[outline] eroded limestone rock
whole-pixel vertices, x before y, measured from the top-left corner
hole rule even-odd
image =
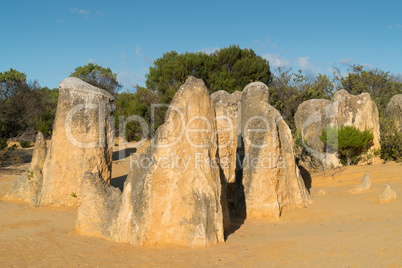
[[[379,195],[378,200],[379,203],[385,203],[394,201],[397,199],[397,195],[393,188],[392,188],[390,184],[386,183],[382,191]]]
[[[220,167],[221,181],[222,188],[221,201],[223,212],[224,224],[224,228],[226,232],[230,231],[230,218],[227,197],[228,195],[234,203],[234,201],[236,190],[235,185],[236,155],[238,147],[238,141],[240,133],[238,122],[238,111],[240,104],[241,96],[241,92],[237,91],[231,94],[226,91],[221,90],[211,94],[211,98],[214,104],[217,128],[218,150],[219,163]]]
[[[353,126],[361,131],[368,130],[372,131],[374,137],[372,146],[368,150],[371,154],[375,150],[380,149],[379,114],[376,104],[372,101],[369,94],[365,93],[355,96],[350,94],[344,90],[339,90],[334,95],[331,101],[322,99],[318,100],[309,100],[302,103],[298,108],[295,117],[296,128],[301,132],[303,139],[307,141],[310,152],[314,158],[321,162],[324,168],[336,167],[340,165],[339,159],[337,157],[336,152],[325,151],[324,144],[319,138],[323,130],[328,126]],[[361,162],[363,163],[372,163],[374,158]]]
[[[284,210],[288,210],[298,207],[302,207],[310,202],[310,197],[302,179],[298,168],[295,163],[295,157],[293,151],[293,139],[289,128],[277,110],[268,103],[269,94],[268,87],[262,83],[257,82],[249,84],[242,92],[241,109],[241,116],[242,142],[244,146],[242,182],[243,189],[239,189],[241,195],[244,191],[244,204],[238,203],[240,210],[243,204],[243,211],[247,218],[278,218]]]
[[[394,121],[399,131],[402,132],[402,94],[399,94],[392,97],[386,108],[385,114],[386,116],[390,116]]]
[[[37,205],[77,205],[76,197],[79,192],[83,174],[87,171],[97,171],[106,182],[110,182],[111,176],[112,152],[112,142],[113,134],[110,120],[114,98],[106,91],[93,86],[77,78],[70,77],[59,83],[59,96],[52,138],[47,150],[41,134],[38,135],[38,144],[35,148],[35,153],[39,157],[33,156],[30,172],[22,176],[33,177],[29,184],[35,185],[36,199],[31,201],[33,193],[22,189],[18,190],[18,198],[29,200]],[[11,190],[15,194],[17,185],[25,185],[18,182],[25,179],[19,178]]]
[[[36,139],[31,162],[29,169],[17,178],[13,183],[7,195],[7,199],[19,199],[29,203],[35,207],[38,203],[38,195],[42,186],[43,178],[43,169],[44,163],[46,156],[47,147],[46,142],[42,133],[38,132]]]
[[[214,160],[217,156],[216,139],[216,128],[214,108],[203,81],[190,76],[176,94],[167,113],[165,123],[158,129],[150,147],[142,154],[136,160],[132,165],[120,197],[115,197],[114,190],[108,189],[104,190],[96,176],[86,176],[83,188],[94,196],[101,195],[95,199],[82,200],[78,215],[77,222],[78,231],[84,234],[97,234],[115,241],[139,245],[162,243],[169,243],[187,246],[208,246],[223,241],[223,224],[221,200],[221,185],[218,167]],[[89,213],[85,210],[99,210]]]
[[[84,173],[89,170],[97,170],[99,174],[105,181],[110,182],[111,176],[112,152],[112,132],[110,118],[114,98],[106,91],[93,86],[77,78],[71,77],[63,80],[59,85],[59,96],[51,144],[44,164],[43,181],[43,186],[41,190],[40,205],[77,205],[77,200],[76,196],[80,190],[81,180]]]
[[[370,190],[372,187],[371,179],[369,174],[370,173],[366,172],[362,179],[361,183],[357,185],[354,186],[354,187],[350,192],[353,194],[359,193]]]

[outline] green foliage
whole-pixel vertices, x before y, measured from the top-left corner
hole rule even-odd
[[[391,118],[387,117],[380,120],[380,132],[381,140],[380,138],[381,148],[381,158],[385,160],[389,160],[400,161],[402,160],[402,134],[396,127],[394,122]]]
[[[32,171],[28,169],[27,170],[27,177],[28,181],[31,181],[33,179],[34,175],[33,176],[33,171]]]
[[[372,142],[374,138],[372,132],[368,130],[362,131],[359,130],[353,126],[349,126],[341,127],[339,129],[335,126],[330,126],[322,131],[322,135],[319,136],[320,140],[324,143],[331,152],[338,152],[340,156],[341,161],[345,162],[346,161],[347,165],[359,163],[360,159],[359,157],[362,153],[367,151],[368,147]]]
[[[23,140],[19,140],[18,142],[22,148],[26,148],[30,147],[31,144],[30,141]]]
[[[71,73],[70,77],[76,77],[88,83],[105,90],[112,94],[114,96],[122,89],[122,85],[117,82],[117,74],[112,72],[110,68],[105,68],[101,66],[90,63],[82,67],[77,67],[73,73]]]
[[[351,65],[347,77],[341,77],[343,76],[338,77],[341,83],[343,88],[350,93],[354,95],[360,94],[364,92],[368,92],[373,100],[376,104],[378,108],[381,117],[384,113],[387,105],[392,97],[397,94],[402,94],[402,84],[398,77],[392,76],[389,72],[385,72],[377,68],[365,70],[362,65]]]
[[[8,144],[7,139],[0,137],[0,151],[1,151],[6,148],[7,148]]]
[[[237,90],[241,90],[249,83],[255,81],[259,81],[270,85],[271,79],[271,75],[268,61],[256,55],[254,51],[250,49],[241,49],[237,46],[232,46],[219,50],[212,54],[206,54],[201,52],[180,54],[174,51],[165,53],[162,58],[155,60],[154,66],[150,68],[146,83],[147,88],[160,94],[161,100],[165,103],[170,103],[175,93],[190,75],[203,80],[211,93],[220,90],[225,90],[231,93]]]
[[[120,94],[115,102],[116,106],[114,113],[116,120],[116,127],[123,122],[119,122],[120,118],[127,120],[130,116],[135,115],[140,117],[144,119],[148,127],[151,125],[151,105],[160,103],[158,94],[137,85],[136,87],[137,89],[136,93],[132,93],[126,92]],[[125,127],[125,131],[124,135],[128,141],[138,141],[142,138],[143,130],[143,126],[137,121],[133,121],[128,123]],[[163,123],[165,108],[161,109],[154,109],[154,130]],[[150,134],[150,130],[147,129],[144,131]]]
[[[22,86],[26,84],[26,76],[25,74],[11,68],[10,67],[10,71],[0,72],[0,98],[1,100],[5,100],[11,97],[17,93],[18,92],[19,92],[22,87]]]
[[[77,197],[76,193],[72,192],[71,191],[71,195],[70,193],[71,197],[76,198],[77,198]]]
[[[42,131],[45,135],[50,135],[53,125],[55,114],[58,94],[58,90],[50,90],[47,88],[41,88],[37,81],[26,83],[26,75],[10,68],[11,70],[0,74],[0,137],[10,138],[19,136],[23,134],[30,133],[34,136],[38,130]]]
[[[330,80],[330,78],[325,75],[318,74],[318,75],[314,80],[307,76],[304,75],[300,69],[297,73],[292,73],[292,68],[287,69],[277,68],[272,76],[272,86],[268,88],[270,91],[269,103],[275,108],[279,110],[286,122],[294,133],[295,129],[294,116],[300,104],[305,101],[311,99],[329,98],[332,97],[335,87],[334,81]]]

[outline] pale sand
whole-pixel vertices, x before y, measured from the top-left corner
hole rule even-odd
[[[154,247],[138,247],[113,242],[98,238],[78,235],[75,231],[76,208],[33,208],[21,203],[10,203],[4,199],[0,199],[0,267],[73,267],[78,266],[103,267],[154,266],[187,267],[227,266],[250,267],[402,267],[402,164],[390,162],[366,166],[356,166],[328,172],[312,174],[312,185],[311,192],[314,203],[307,208],[299,209],[286,213],[278,220],[247,220],[242,224],[239,220],[233,222],[232,229],[237,229],[233,234],[229,235],[226,242],[209,248],[195,249],[166,245],[158,245]],[[379,194],[387,181],[396,190],[399,199],[391,203],[381,204],[376,203]],[[364,193],[352,195],[348,192],[354,185],[359,184],[365,172],[369,172],[372,180],[372,189]],[[128,158],[114,162],[113,175],[116,185],[122,182],[129,166]],[[0,198],[4,196],[17,174],[3,169],[0,173]],[[325,190],[326,194],[322,195],[318,194],[319,190]]]

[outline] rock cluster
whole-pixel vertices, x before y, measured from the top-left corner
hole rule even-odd
[[[353,126],[361,131],[368,130],[372,131],[374,137],[372,146],[369,149],[370,153],[374,150],[380,149],[379,113],[376,105],[371,99],[369,93],[363,93],[357,96],[352,95],[344,90],[339,90],[334,95],[331,101],[323,99],[315,100],[309,100],[303,103],[299,106],[295,115],[295,122],[297,130],[300,131],[303,138],[307,143],[309,151],[314,158],[321,162],[323,168],[336,167],[339,165],[339,160],[335,153],[327,152],[323,142],[319,138],[323,130],[328,126]],[[371,163],[374,159],[370,159],[365,163]]]
[[[161,243],[170,243],[189,246],[207,246],[224,241],[223,218],[221,199],[221,184],[219,168],[216,162],[217,153],[216,142],[216,128],[214,108],[206,88],[202,80],[190,77],[176,94],[167,113],[165,122],[158,130],[150,146],[132,165],[121,195],[117,195],[110,187],[105,188],[96,175],[87,174],[83,181],[83,189],[85,193],[90,192],[91,196],[85,195],[78,212],[77,228],[80,233],[87,234],[99,234],[112,240],[138,245]]]
[[[36,154],[31,165],[36,186],[34,192],[21,191],[17,193],[16,189],[26,189],[32,185],[32,180],[18,178],[8,196],[12,198],[21,198],[26,200],[37,199],[31,203],[38,205],[76,205],[82,177],[85,172],[96,170],[105,181],[110,182],[111,176],[112,152],[112,131],[110,119],[114,98],[107,92],[82,81],[78,78],[70,77],[62,81],[59,85],[59,96],[52,138],[46,151],[43,135],[38,136],[40,149],[35,147]]]
[[[295,161],[292,136],[289,128],[276,109],[268,104],[269,92],[266,84],[255,82],[250,84],[241,92],[228,93],[221,90],[210,96],[202,80],[190,76],[176,93],[166,115],[165,122],[157,131],[148,148],[132,163],[122,191],[110,185],[112,152],[111,147],[112,134],[110,116],[113,97],[104,91],[89,85],[76,78],[65,79],[60,84],[60,94],[52,140],[47,148],[42,133],[38,136],[30,171],[17,179],[8,195],[23,199],[37,205],[79,205],[76,227],[78,233],[103,237],[115,241],[139,245],[166,243],[188,246],[208,246],[224,241],[224,232],[230,232],[230,215],[251,218],[279,218],[284,211],[307,205],[311,200]]]

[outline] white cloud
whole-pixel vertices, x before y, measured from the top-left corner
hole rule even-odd
[[[141,49],[137,44],[136,47],[136,53],[135,51],[136,55],[137,55],[142,57],[141,50]]]
[[[268,53],[267,54],[263,54],[262,57],[263,58],[269,61],[270,66],[275,68],[278,67],[285,67],[289,65],[289,60],[280,56],[281,55]]]
[[[391,29],[395,28],[400,29],[402,29],[402,24],[397,24],[393,25],[389,25],[387,28]]]
[[[93,59],[89,59],[87,63],[88,65],[90,63],[94,64],[97,62]]]
[[[317,64],[315,63],[311,63],[310,61],[310,57],[298,57],[297,59],[296,57],[297,65],[302,71],[307,73],[314,74],[314,75],[320,72],[321,67],[317,67]]]
[[[70,7],[70,11],[75,14],[77,14],[83,17],[85,20],[92,19],[91,15],[90,17],[91,12],[88,10],[84,9],[80,9],[76,7]],[[99,17],[99,15],[103,16],[103,11],[102,13],[99,9],[96,13]],[[98,13],[99,12],[101,13]]]
[[[348,59],[342,59],[338,62],[343,65],[348,65],[352,64],[354,60],[350,58],[346,58]]]
[[[145,55],[142,54],[142,50],[140,46],[136,45],[136,52],[135,50],[136,55],[137,55],[143,59],[146,63],[153,63],[153,60],[149,57]]]
[[[274,42],[272,45],[271,43],[271,48],[274,49],[278,48],[277,47],[277,46]]]
[[[139,74],[132,70],[128,69],[124,69],[123,71],[117,72],[117,79],[123,86],[126,89],[132,90],[135,85],[140,84],[144,84],[145,80],[145,77]]]
[[[375,66],[372,65],[367,63],[362,63],[364,64],[361,64],[364,68],[369,69],[375,69]]]
[[[153,61],[150,57],[146,56],[144,56],[144,60],[148,63],[153,63]]]
[[[96,13],[97,16],[103,17],[104,16],[104,12],[100,11],[102,10],[97,10]]]
[[[198,52],[202,52],[206,54],[212,54],[221,49],[217,47],[210,48],[208,47],[204,48],[203,48]]]
[[[297,63],[300,68],[302,69],[306,69],[311,68],[311,65],[309,61],[310,58],[308,57],[298,57],[297,59]]]

